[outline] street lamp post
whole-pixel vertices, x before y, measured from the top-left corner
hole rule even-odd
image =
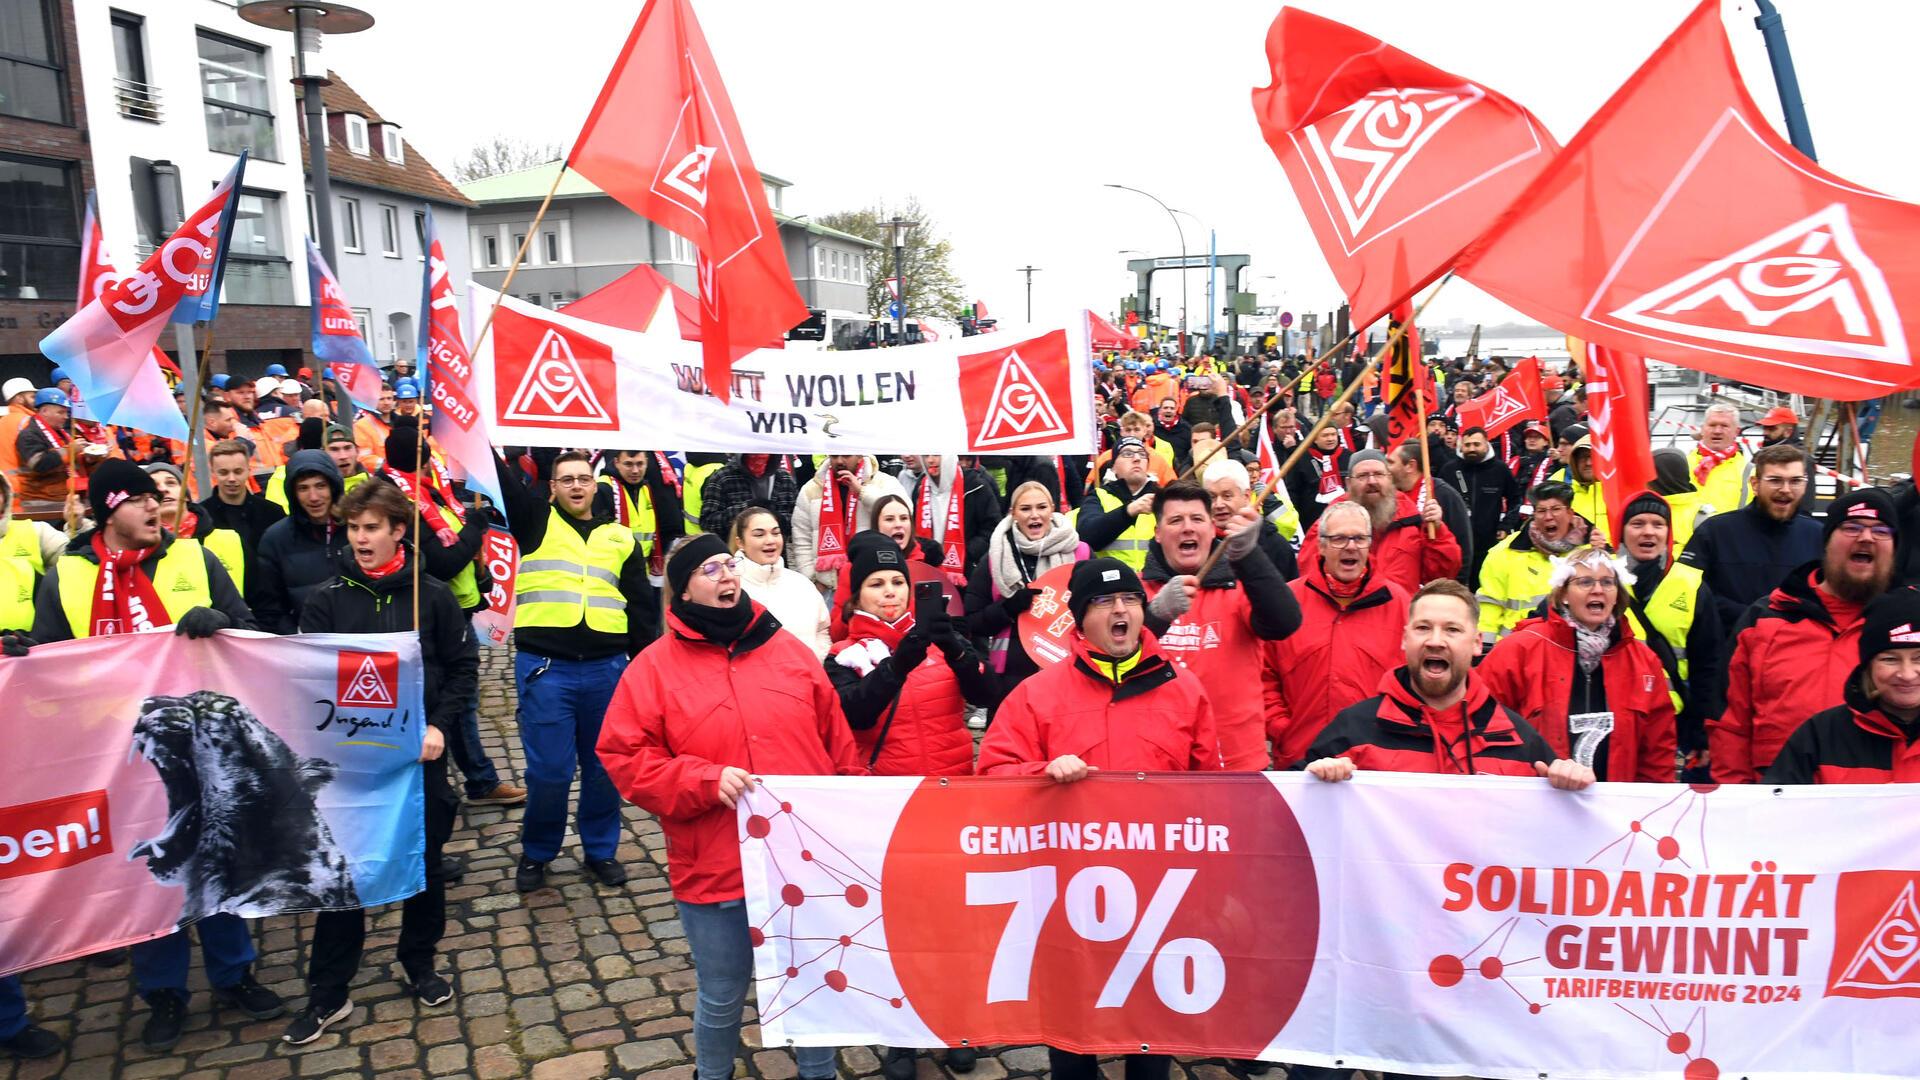
[[[1029,265],[1020,268],[1016,268],[1016,272],[1021,272],[1025,275],[1026,283],[1026,321],[1030,326],[1032,322],[1031,302],[1032,298],[1032,276],[1034,272],[1039,272],[1043,269]]]
[[[1182,357],[1188,353],[1187,314],[1188,309],[1187,276],[1186,270],[1187,252],[1183,229],[1174,210],[1157,197],[1140,189],[1121,184],[1107,183],[1106,187],[1129,191],[1145,196],[1153,201],[1168,213],[1170,219],[1175,225],[1181,251],[1181,272],[1182,302],[1180,316],[1180,336]]]
[[[896,217],[885,223],[890,232],[894,255],[894,268],[897,287],[896,306],[896,344],[906,345],[905,328],[905,319],[907,308],[907,285],[904,274],[904,251],[909,233],[918,223],[911,220]]]
[[[324,65],[316,62],[324,34],[351,34],[368,29],[375,23],[371,14],[343,4],[297,0],[256,0],[240,5],[239,15],[249,23],[273,29],[293,31],[296,38],[296,73],[293,81],[302,88],[318,244],[329,266],[338,269],[321,90],[328,82]]]

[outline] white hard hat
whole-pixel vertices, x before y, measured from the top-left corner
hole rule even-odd
[[[264,376],[255,381],[257,396],[264,397],[277,393],[280,380],[272,376]]]
[[[17,395],[23,393],[34,393],[36,388],[28,378],[16,377],[6,381],[0,388],[0,400],[10,400]]]

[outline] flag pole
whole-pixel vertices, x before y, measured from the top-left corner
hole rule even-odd
[[[1268,402],[1231,433],[1220,441],[1201,458],[1193,462],[1186,471],[1180,474],[1177,480],[1185,480],[1200,472],[1216,453],[1220,453],[1233,440],[1240,437],[1277,408],[1282,399],[1277,392],[1269,396]],[[1309,358],[1307,365],[1309,367],[1333,355],[1350,343],[1358,331],[1350,333],[1338,343],[1318,356]]]
[[[183,524],[188,502],[195,493],[194,482],[196,475],[196,447],[204,445],[202,431],[203,401],[215,336],[214,329],[209,326],[207,344],[200,360],[195,367],[193,383],[190,389],[187,438],[185,442],[187,459],[183,472],[188,482],[182,485],[183,493],[174,524],[176,535]]]
[[[1426,433],[1426,412],[1422,379],[1415,377],[1409,387],[1415,397],[1417,421],[1415,436],[1419,441],[1419,446],[1423,480],[1423,498],[1437,500],[1433,487],[1429,444]],[[1437,538],[1434,523],[1428,522],[1425,527],[1426,536],[1429,540]],[[1409,356],[1408,370],[1411,375],[1416,360]]]
[[[1281,482],[1311,446],[1315,436],[1327,426],[1332,412],[1340,405],[1347,402],[1405,334],[1454,273],[1450,269],[1414,311],[1413,316],[1392,330],[1382,348],[1374,354],[1363,369],[1322,412],[1311,430],[1282,465],[1276,474],[1275,483]],[[1217,544],[1194,576],[1203,582],[1224,552],[1226,544],[1222,541]]]
[[[415,548],[413,555],[412,582],[412,625],[417,635],[420,629],[421,578],[423,557],[422,517],[421,502],[424,495],[423,486],[425,482],[423,464],[428,466],[424,432],[417,426],[414,430],[415,450],[415,466],[413,475],[412,522],[410,533],[414,540]]]
[[[569,167],[567,161],[563,160],[548,191],[545,195],[512,260],[485,319],[481,325],[469,350],[470,354],[477,353],[486,338],[495,315],[503,299],[508,293],[511,283],[529,248],[538,234],[538,229]]]

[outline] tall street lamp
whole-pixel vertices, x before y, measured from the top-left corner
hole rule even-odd
[[[1181,283],[1182,299],[1179,330],[1182,356],[1186,356],[1188,352],[1187,316],[1188,308],[1187,277],[1186,271],[1187,249],[1184,238],[1184,232],[1174,210],[1157,197],[1143,190],[1120,184],[1106,183],[1106,187],[1129,191],[1145,196],[1153,201],[1168,213],[1170,219],[1175,225],[1181,251]]]
[[[907,309],[907,285],[904,275],[904,251],[909,233],[918,223],[908,219],[896,217],[884,223],[889,231],[894,254],[894,274],[897,284],[896,309],[896,344],[906,345],[904,321]]]
[[[321,88],[329,83],[324,64],[318,61],[323,35],[355,33],[370,28],[374,23],[373,15],[350,6],[319,0],[258,0],[240,5],[238,14],[249,23],[272,29],[292,31],[296,38],[296,72],[293,82],[302,87],[304,112],[319,246],[329,266],[337,269],[330,181],[327,159]]]
[[[1016,268],[1016,272],[1021,272],[1025,275],[1026,283],[1026,321],[1028,325],[1032,324],[1031,302],[1032,298],[1032,275],[1036,272],[1040,272],[1042,268],[1029,265],[1020,268]]]

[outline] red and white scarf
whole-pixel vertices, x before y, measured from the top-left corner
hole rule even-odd
[[[33,423],[37,426],[52,448],[61,449],[67,446],[71,441],[71,436],[69,432],[51,427],[36,413],[33,418]]]
[[[1735,455],[1738,451],[1737,444],[1718,451],[1709,448],[1702,444],[1696,447],[1699,457],[1693,471],[1693,477],[1696,485],[1704,487],[1710,474],[1723,462]]]
[[[1315,446],[1309,448],[1309,453],[1317,472],[1318,482],[1315,500],[1321,503],[1330,503],[1344,492],[1343,482],[1338,466],[1339,451],[1327,452]]]
[[[958,585],[966,584],[965,560],[966,556],[964,514],[965,476],[956,469],[948,494],[944,537],[940,540],[943,552],[940,568],[948,579]],[[931,476],[923,476],[919,488],[916,536],[934,539],[934,497],[936,493]]]
[[[676,496],[683,497],[682,478],[674,469],[666,454],[661,451],[654,451],[655,466],[663,480],[672,488]]]
[[[398,548],[391,559],[383,565],[372,568],[362,568],[362,572],[371,580],[379,580],[387,577],[397,572],[405,565],[407,551],[403,548]]]
[[[821,496],[818,505],[818,533],[816,547],[816,567],[822,571],[836,571],[847,564],[847,542],[854,529],[854,520],[860,501],[859,489],[865,479],[866,464],[864,458],[855,473],[855,478],[850,491],[842,494],[837,474],[830,467],[820,474]]]
[[[453,547],[458,541],[457,534],[448,526],[442,510],[451,510],[456,521],[464,525],[465,521],[464,508],[445,491],[436,491],[433,484],[419,484],[416,475],[389,468],[388,475],[409,499],[419,499],[421,503],[421,515],[443,547]]]
[[[149,548],[115,552],[109,551],[101,534],[96,532],[90,544],[100,564],[91,611],[92,636],[104,636],[141,631],[172,624],[172,620],[150,578],[139,564],[156,549]]]

